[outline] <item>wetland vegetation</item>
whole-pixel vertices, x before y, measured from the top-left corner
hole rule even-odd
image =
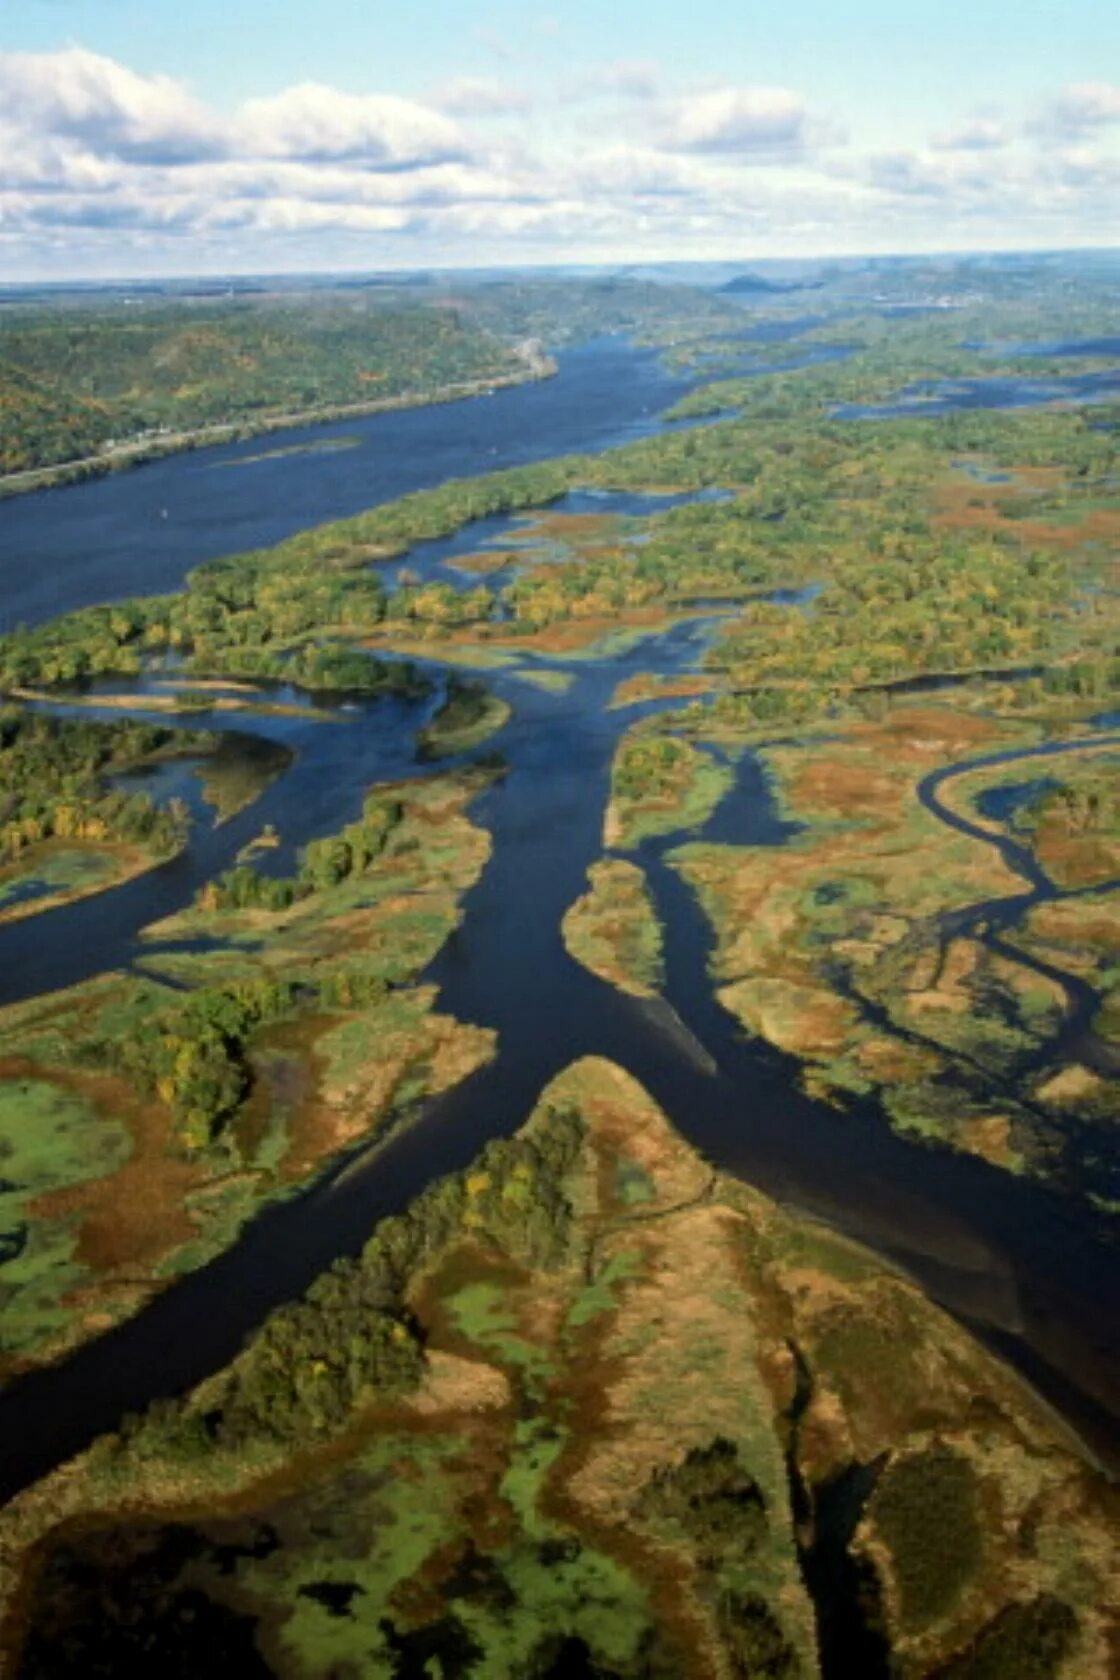
[[[815,1672],[831,1625],[809,1589],[822,1548],[850,1540],[859,1563],[859,1604],[885,1672],[928,1675],[946,1664],[1018,1680],[1056,1651],[1078,1650],[1081,1672],[1106,1672],[1109,1496],[1030,1393],[904,1279],[842,1239],[710,1170],[622,1069],[591,1059],[563,1071],[513,1139],[490,1145],[468,1172],[441,1181],[294,1304],[274,1314],[229,1369],[183,1400],[151,1411],[12,1504],[6,1523],[5,1585],[18,1581],[25,1641],[20,1673],[65,1675],[91,1663],[129,1674],[186,1639],[245,1672],[322,1673],[325,1665],[404,1675],[417,1660],[498,1676],[586,1671],[628,1676],[709,1672],[793,1676]],[[870,1491],[830,1543],[832,1490],[853,1465],[871,1466]]]
[[[731,378],[743,306],[715,299],[686,336],[680,298],[571,296],[573,335],[597,306],[711,383],[677,405],[678,424],[614,449],[464,478],[194,569],[182,592],[99,605],[0,639],[0,776],[9,864],[114,901],[120,865],[67,860],[76,843],[161,858],[193,846],[187,815],[112,779],[173,755],[216,764],[225,707],[279,759],[237,799],[239,849],[123,927],[114,963],[0,1009],[0,1285],[8,1385],[68,1376],[63,1353],[108,1335],[237,1244],[265,1206],[330,1210],[334,1183],[408,1159],[418,1187],[307,1289],[256,1327],[236,1359],[182,1396],[147,1387],[124,1425],[16,1497],[0,1522],[0,1581],[13,1674],[130,1673],[183,1639],[221,1674],[737,1674],[1107,1680],[1116,1571],[1114,1491],[1078,1426],[1111,1458],[1107,1349],[1094,1343],[1120,1202],[1113,1147],[1120,1052],[1118,803],[1120,409],[894,405],[908,387],[1065,375],[1068,357],[1028,355],[1063,300],[1071,335],[1102,336],[1115,296],[1045,288],[1028,307],[1014,288],[938,315],[887,317],[821,289],[809,324],[769,297],[765,322],[794,340],[741,344],[756,366]],[[284,835],[284,785],[346,728],[405,741],[355,806]],[[1030,1251],[1036,1216],[1103,1290],[1061,1325],[1030,1315],[1053,1255]],[[1071,1414],[1072,1429],[931,1295],[955,1300]],[[773,1199],[731,1173],[765,1127],[783,1135]],[[561,303],[548,283],[492,298],[518,330],[537,331]],[[871,1249],[797,1211],[821,1149],[831,1217]],[[843,1216],[857,1157],[880,1188]],[[461,1172],[439,1177],[453,1129]],[[161,695],[185,720],[150,721]]]
[[[465,771],[371,793],[359,821],[306,847],[297,874],[286,879],[243,863],[205,888],[194,906],[148,930],[136,966],[9,1009],[0,1018],[0,1158],[5,1165],[4,1372],[8,1375],[106,1328],[174,1277],[222,1248],[262,1203],[291,1193],[340,1153],[376,1138],[425,1096],[463,1077],[492,1053],[491,1035],[438,1014],[433,989],[416,981],[459,917],[459,899],[484,864],[489,844],[465,812],[493,772]]]
[[[239,743],[204,730],[178,730],[130,720],[111,722],[53,717],[10,706],[0,708],[0,919],[14,919],[114,886],[172,856],[187,844],[191,819],[187,803],[177,795],[159,801],[144,789],[144,774],[178,759],[196,763],[207,798],[219,819],[230,814],[286,762],[284,753]]]

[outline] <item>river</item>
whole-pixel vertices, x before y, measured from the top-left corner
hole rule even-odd
[[[172,1285],[133,1318],[55,1366],[26,1376],[0,1394],[0,1496],[13,1492],[158,1395],[177,1392],[225,1363],[270,1307],[298,1293],[336,1256],[357,1250],[377,1217],[403,1206],[435,1176],[466,1164],[486,1139],[516,1129],[549,1079],[575,1057],[594,1053],[619,1062],[650,1090],[685,1136],[720,1166],[853,1234],[907,1267],[930,1293],[1000,1347],[1098,1445],[1113,1448],[1119,1352],[1110,1336],[1120,1296],[1111,1250],[1081,1204],[973,1158],[905,1143],[870,1102],[841,1114],[804,1096],[792,1060],[742,1034],[714,999],[705,973],[712,935],[692,895],[664,860],[665,842],[641,848],[666,933],[666,1004],[645,1005],[608,987],[568,958],[559,933],[561,915],[584,889],[586,868],[600,853],[610,763],[619,734],[637,714],[604,709],[617,681],[640,669],[669,673],[694,664],[710,625],[694,620],[607,662],[571,665],[567,693],[544,692],[501,672],[491,679],[514,713],[495,743],[510,772],[477,803],[476,816],[493,834],[493,858],[466,902],[463,923],[429,969],[445,1011],[499,1031],[500,1055],[380,1150],[357,1152],[301,1195],[260,1215],[222,1257]],[[416,460],[397,442],[398,481],[371,446],[363,479],[356,449],[218,469],[218,460],[182,456],[118,478],[35,496],[0,508],[43,558],[59,557],[54,611],[101,593],[172,587],[191,564],[457,473],[616,442],[657,426],[657,411],[681,392],[650,357],[612,342],[566,356],[558,379],[457,408],[372,418],[371,433],[404,426],[421,449],[425,425],[446,438],[437,460]],[[352,818],[370,781],[417,772],[413,739],[434,701],[363,704],[328,723],[288,719],[253,720],[252,728],[292,747],[296,760],[251,809],[220,829],[199,829],[184,857],[114,891],[0,930],[0,997],[25,996],[137,958],[137,930],[186,901],[264,821],[273,821],[291,846]],[[776,814],[759,762],[749,755],[706,835],[723,841],[781,846],[792,831]],[[22,614],[49,610],[21,568]],[[198,486],[232,499],[224,528]],[[443,567],[448,548],[434,545],[413,563]],[[93,584],[82,568],[81,534],[103,581]],[[478,438],[505,436],[498,455],[476,453]],[[168,505],[170,517],[152,530],[152,506]],[[258,444],[203,452],[225,460]],[[117,543],[99,522],[108,507]]]
[[[192,451],[99,479],[11,498],[0,504],[0,633],[90,604],[178,589],[190,568],[208,559],[270,545],[302,530],[444,482],[573,452],[598,451],[658,430],[660,413],[691,387],[689,378],[668,374],[657,353],[607,337],[559,354],[556,376],[466,401],[370,415]]]

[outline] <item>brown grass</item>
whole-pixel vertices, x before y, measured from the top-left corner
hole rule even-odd
[[[1120,509],[1093,509],[1077,521],[1053,523],[1042,517],[1034,519],[1008,517],[1001,506],[1005,501],[1021,497],[1024,484],[1050,491],[1061,487],[1064,479],[1059,471],[1020,469],[1017,475],[1019,482],[1006,485],[987,485],[953,479],[939,487],[935,496],[936,512],[931,522],[934,528],[979,530],[1000,535],[1013,534],[1024,546],[1045,547],[1069,553],[1090,542],[1108,544],[1120,541]]]
[[[109,1075],[43,1066],[21,1058],[0,1061],[0,1080],[30,1078],[47,1081],[88,1101],[99,1115],[125,1123],[133,1145],[129,1158],[110,1175],[54,1190],[38,1198],[31,1211],[38,1217],[52,1220],[70,1217],[78,1220],[77,1261],[95,1271],[108,1273],[125,1267],[152,1268],[171,1250],[194,1235],[194,1228],[184,1205],[185,1198],[205,1181],[205,1173],[174,1154],[175,1122],[170,1110],[156,1098],[141,1097],[125,1080]]]
[[[715,677],[684,673],[678,676],[663,677],[650,673],[640,673],[626,679],[618,685],[609,703],[608,709],[618,709],[652,699],[685,698],[700,696],[711,692],[719,685]]]

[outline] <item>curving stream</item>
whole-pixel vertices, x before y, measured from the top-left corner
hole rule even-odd
[[[1103,896],[1120,888],[1120,880],[1110,880],[1085,888],[1062,889],[1053,882],[1028,846],[964,817],[940,798],[942,788],[974,771],[1120,747],[1120,733],[1107,733],[991,754],[929,773],[915,789],[922,806],[946,825],[978,842],[996,848],[1006,865],[1028,883],[1028,892],[985,901],[946,913],[942,920],[942,939],[967,934],[1007,961],[1027,969],[1061,988],[1067,999],[1065,1019],[1058,1033],[1025,1060],[1017,1071],[1022,1075],[1065,1052],[1073,1055],[1085,1065],[1108,1074],[1120,1073],[1120,1055],[1093,1032],[1091,1023],[1102,1005],[1100,994],[1083,977],[1045,961],[1000,936],[1019,923],[1037,905],[1085,897]]]

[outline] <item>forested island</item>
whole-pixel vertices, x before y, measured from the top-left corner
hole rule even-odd
[[[11,979],[0,1014],[0,1428],[20,1439],[0,1520],[1,1667],[18,1676],[137,1672],[175,1650],[221,1674],[866,1676],[872,1680],[1109,1680],[1117,1647],[1115,1292],[1120,981],[1120,385],[1092,344],[1117,320],[1120,280],[1067,267],[960,269],[953,309],[892,314],[877,270],[781,290],[696,293],[644,284],[592,287],[559,279],[481,287],[460,331],[567,339],[625,328],[694,385],[645,437],[455,480],[194,568],[181,592],[107,601],[0,638],[0,895],[35,879],[6,935],[66,945],[65,916],[83,913],[102,944],[52,955],[49,986]],[[126,1404],[113,1365],[141,1367],[155,1346],[173,1350]],[[220,1297],[227,1323],[184,1349],[181,1328]]]

